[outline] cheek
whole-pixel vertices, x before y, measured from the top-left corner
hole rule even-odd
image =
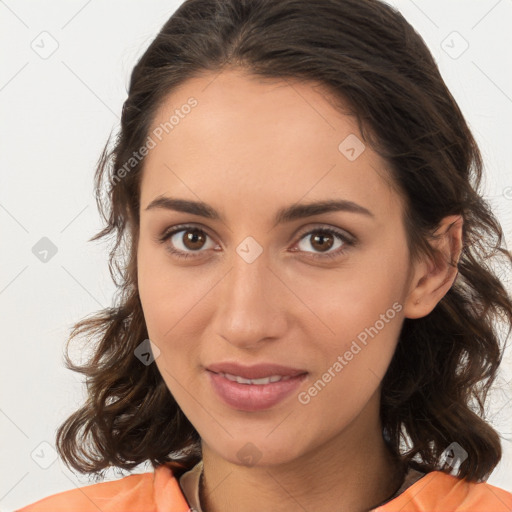
[[[179,400],[187,400],[187,395],[183,393],[182,386],[189,387],[193,384],[189,381],[198,373],[190,369],[197,367],[200,357],[201,327],[205,324],[201,320],[205,313],[205,297],[212,286],[211,278],[198,276],[198,269],[173,268],[163,250],[140,246],[138,253],[138,289],[149,338],[160,349],[160,355],[155,361],[160,372],[172,394]]]
[[[316,339],[316,353],[321,356],[315,373],[307,384],[298,398],[308,416],[308,421],[315,417],[322,418],[316,428],[325,429],[327,423],[337,427],[350,423],[377,392],[395,351],[403,319],[402,308],[398,301],[392,302],[373,296],[372,300],[366,299],[365,303],[354,304],[350,301],[343,302],[343,306],[336,309],[337,313],[330,325],[336,334]]]
[[[317,327],[317,335],[329,341],[328,348],[333,350],[341,348],[362,333],[376,324],[379,330],[390,331],[389,324],[400,324],[399,314],[403,307],[403,290],[406,278],[405,270],[407,261],[402,250],[387,253],[368,253],[350,260],[350,265],[336,270],[330,269],[324,272],[314,271],[304,272],[294,278],[289,277],[290,282],[294,283],[293,291],[311,312],[303,316],[304,325],[310,324],[308,328]],[[392,339],[398,335],[399,326],[389,333]],[[382,330],[382,321],[386,326]]]
[[[148,331],[155,341],[160,340],[161,342],[172,337],[173,329],[187,314],[194,304],[198,303],[203,295],[202,288],[206,283],[193,276],[193,272],[178,268],[173,269],[168,256],[163,248],[156,249],[144,242],[139,245],[138,254],[138,290]],[[191,278],[195,283],[191,287]]]

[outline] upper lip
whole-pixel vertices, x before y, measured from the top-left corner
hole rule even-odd
[[[231,362],[222,362],[209,365],[206,369],[215,373],[226,373],[248,379],[255,379],[268,377],[276,375],[283,376],[295,376],[307,373],[306,370],[287,367],[271,363],[262,363],[250,366],[243,366],[237,363]]]

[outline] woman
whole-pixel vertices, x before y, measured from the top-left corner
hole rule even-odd
[[[94,239],[116,234],[110,265],[120,273],[118,305],[78,324],[72,334],[99,338],[93,357],[82,367],[67,361],[69,367],[88,376],[89,401],[58,429],[58,452],[71,468],[97,475],[110,466],[129,469],[149,460],[156,470],[53,495],[20,510],[27,512],[50,510],[249,512],[259,510],[504,511],[512,508],[512,494],[484,482],[502,457],[498,433],[481,418],[485,397],[502,359],[498,323],[512,324],[512,302],[489,259],[511,266],[512,259],[502,246],[502,228],[478,192],[483,163],[476,142],[422,39],[396,10],[377,0],[187,0],[171,17],[135,67],[123,112],[120,134],[113,149],[106,146],[97,171],[98,206],[108,225]]]

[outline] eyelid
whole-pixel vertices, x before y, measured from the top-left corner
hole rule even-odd
[[[357,241],[357,237],[345,229],[323,223],[314,223],[313,225],[302,228],[295,232],[291,237],[291,239],[308,234],[312,231],[328,230],[330,229],[342,236],[348,238],[355,243]],[[212,238],[214,238],[209,232],[208,228],[201,224],[191,223],[185,223],[172,226],[167,228],[159,235],[157,235],[156,240],[162,242],[171,234],[189,228],[196,228],[203,231]]]
[[[316,232],[323,232],[331,234],[339,239],[343,242],[343,246],[332,252],[292,251],[295,252],[303,252],[314,259],[326,259],[339,257],[343,255],[347,248],[356,245],[357,239],[353,234],[344,229],[332,226],[328,224],[318,223],[302,228],[294,233],[292,239],[298,238],[293,247],[296,247],[306,235],[311,235]],[[195,229],[202,232],[212,239],[216,238],[209,233],[209,229],[200,224],[192,223],[185,223],[172,226],[164,230],[164,232],[156,237],[157,241],[163,244],[167,242],[171,237],[180,232]],[[193,251],[184,251],[171,248],[166,249],[179,258],[195,258],[199,257],[203,250]]]
[[[190,228],[195,229],[199,229],[197,230],[204,231],[209,237],[213,238],[210,234],[208,228],[200,224],[190,223],[180,224],[171,226],[167,228],[159,235],[157,235],[156,240],[162,242],[163,242],[171,236],[177,232],[184,231]]]
[[[304,235],[309,234],[314,231],[321,231],[332,232],[351,242],[356,243],[357,239],[354,235],[345,229],[340,228],[329,224],[321,223],[316,223],[311,226],[306,227],[299,230],[294,234],[292,238],[298,237],[302,237]]]

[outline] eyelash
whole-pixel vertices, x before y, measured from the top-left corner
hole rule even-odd
[[[325,234],[326,233],[333,235],[343,242],[343,246],[335,251],[328,253],[307,253],[314,259],[334,259],[344,254],[348,247],[354,246],[356,244],[355,240],[349,238],[341,232],[332,228],[317,228],[301,234],[299,240],[300,241],[308,235],[319,233]],[[158,239],[159,242],[163,244],[175,234],[183,231],[194,230],[206,235],[209,237],[208,233],[199,227],[192,225],[179,225],[165,231]],[[199,257],[190,252],[185,252],[174,249],[170,244],[165,248],[174,256],[181,259],[186,259]],[[199,253],[204,251],[195,251]]]

